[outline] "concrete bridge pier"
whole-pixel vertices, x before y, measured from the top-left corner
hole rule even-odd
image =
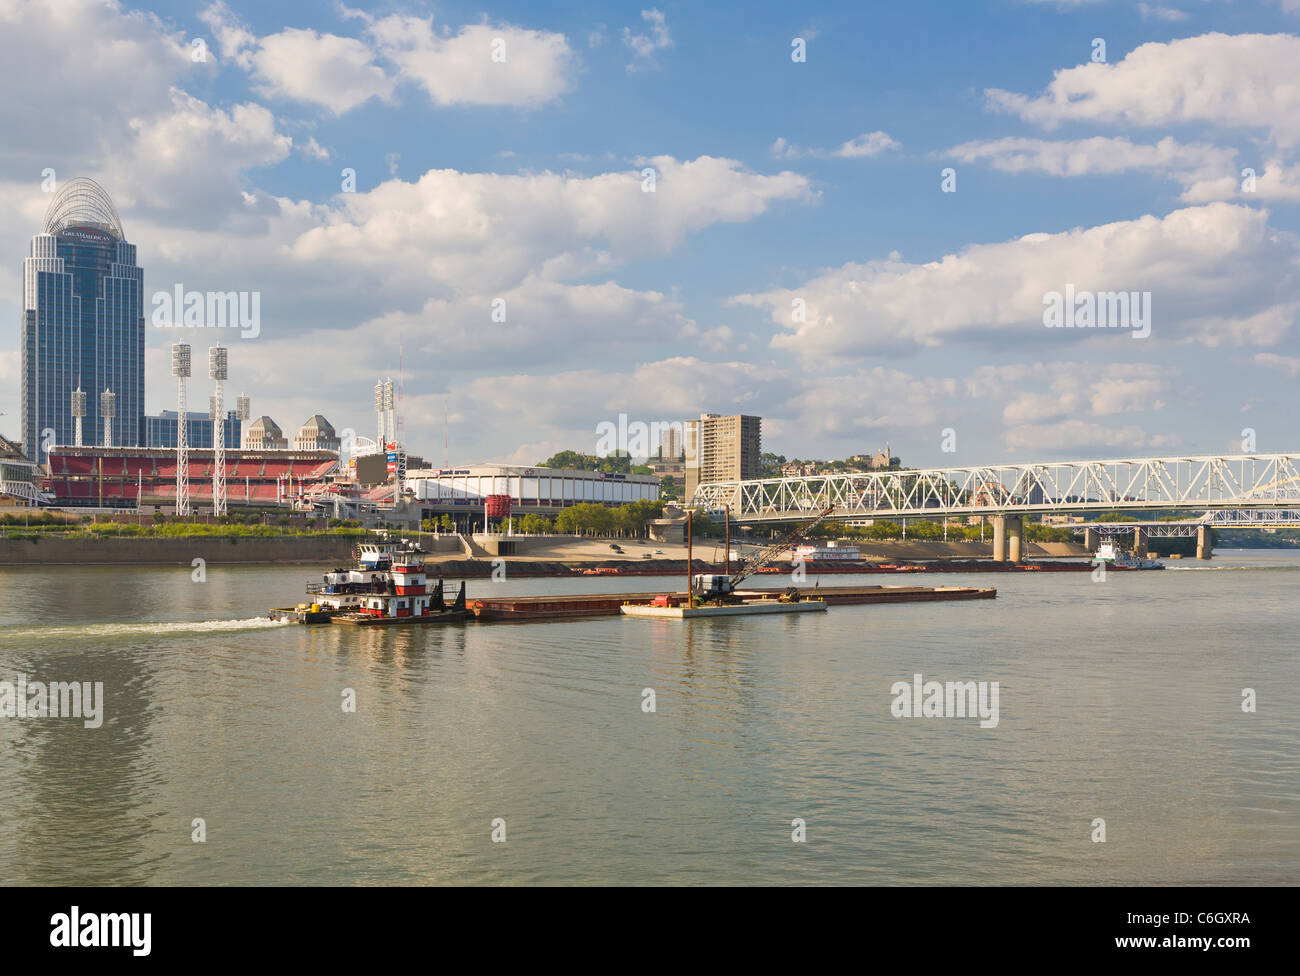
[[[1008,539],[1009,560],[1013,563],[1018,563],[1022,561],[1023,518],[1019,516],[1009,516],[1006,520]]]
[[[1134,533],[1133,554],[1137,557],[1147,557],[1149,554],[1149,549],[1148,530],[1141,528],[1135,528]]]
[[[993,544],[993,562],[1006,562],[1006,539],[1007,517],[1002,515],[995,515],[992,522]]]
[[[1084,547],[1091,553],[1095,553],[1101,544],[1101,534],[1098,529],[1089,527],[1084,529]]]
[[[1202,525],[1198,527],[1197,532],[1196,559],[1201,560],[1209,560],[1212,556],[1212,547],[1211,530],[1209,526]]]

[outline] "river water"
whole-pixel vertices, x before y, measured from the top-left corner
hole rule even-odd
[[[536,624],[466,624],[403,630],[269,624],[265,609],[298,602],[312,566],[209,566],[201,584],[186,566],[0,569],[0,680],[103,682],[103,725],[88,729],[80,718],[0,718],[0,883],[9,884],[1002,884],[1300,883],[1300,643],[1296,626],[1300,552],[1219,552],[1210,564],[1173,561],[1168,572],[1111,574],[1099,584],[1087,573],[903,577],[898,583],[997,586],[996,601],[831,608],[828,613],[684,623],[619,617]],[[894,717],[894,683],[923,680],[999,682],[998,725],[984,729],[978,719]],[[681,581],[634,578],[470,582],[473,594],[655,590]],[[882,577],[830,576],[826,585],[882,582]],[[1255,690],[1256,712],[1242,711],[1243,689]],[[654,689],[654,712],[643,710],[643,690]]]

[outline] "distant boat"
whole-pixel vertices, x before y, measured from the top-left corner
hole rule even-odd
[[[1159,561],[1133,556],[1130,552],[1116,547],[1113,542],[1106,541],[1101,544],[1094,555],[1095,561],[1106,564],[1118,569],[1149,570],[1161,570],[1165,568]]]

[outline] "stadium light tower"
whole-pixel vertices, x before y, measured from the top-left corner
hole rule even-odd
[[[209,348],[209,374],[215,384],[214,393],[210,398],[210,414],[213,424],[214,461],[213,466],[213,516],[225,515],[227,510],[223,402],[223,383],[228,377],[228,349],[218,345]]]
[[[396,442],[395,402],[393,381],[390,377],[383,385],[383,399],[384,407],[387,417],[387,435],[386,442],[391,443]]]
[[[189,501],[186,396],[186,379],[191,376],[191,346],[186,343],[177,343],[172,345],[172,375],[178,379],[177,453],[176,488],[176,516],[183,516],[192,514]]]
[[[386,432],[384,410],[384,386],[382,381],[376,384],[374,392],[375,396],[375,408],[377,416],[378,429],[377,438],[377,445],[380,450],[384,449],[386,442],[385,434]]]
[[[116,396],[108,387],[100,396],[100,412],[104,422],[103,433],[103,447],[112,447],[112,423],[115,416],[115,404]]]
[[[83,447],[83,420],[86,416],[87,404],[87,394],[78,386],[72,393],[71,402],[71,411],[75,422],[74,441],[76,447]]]

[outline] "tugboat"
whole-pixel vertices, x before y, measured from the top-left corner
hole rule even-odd
[[[404,539],[399,543],[363,543],[354,551],[357,567],[326,572],[320,581],[310,581],[305,590],[313,600],[293,608],[275,608],[270,611],[269,618],[307,624],[326,623],[365,625],[446,623],[467,619],[465,581],[450,606],[444,600],[442,579],[430,591],[425,568],[425,554],[418,544]]]
[[[1126,551],[1116,547],[1113,542],[1105,541],[1099,547],[1094,555],[1094,560],[1117,569],[1136,570],[1161,570],[1165,568],[1163,564],[1155,560],[1137,557]]]

